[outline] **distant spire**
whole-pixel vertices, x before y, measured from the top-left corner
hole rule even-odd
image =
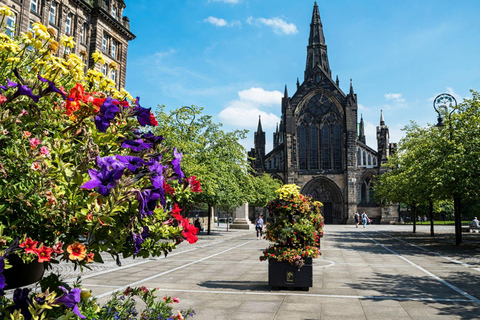
[[[385,124],[383,112],[383,110],[381,110],[380,123],[381,126],[384,126]]]
[[[364,125],[363,114],[361,114],[361,119],[359,129],[359,140],[364,143],[366,143],[366,140],[364,130]]]
[[[276,127],[276,131],[278,134],[278,123],[277,121]]]
[[[297,90],[300,85],[299,80],[299,79],[297,76],[297,81],[296,86],[297,84]]]
[[[284,98],[287,99],[288,97],[287,85],[285,85]]]
[[[350,95],[354,96],[352,95],[354,95],[353,84],[352,79],[350,79]]]
[[[336,85],[339,86],[339,79],[337,74],[336,79]]]
[[[327,47],[325,43],[325,39],[324,35],[323,28],[318,7],[317,2],[315,2],[312,15],[312,18],[310,26],[310,33],[309,40],[307,48],[307,63],[305,73],[305,78],[312,77],[318,72],[317,67],[320,67],[327,75],[331,77],[331,71],[329,65],[327,51]]]
[[[259,132],[259,133],[263,131],[262,129],[261,120],[261,115],[259,115],[259,120],[258,125],[257,132]]]

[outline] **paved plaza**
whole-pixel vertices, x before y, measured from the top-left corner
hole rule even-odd
[[[437,237],[432,241],[428,235],[428,226],[419,226],[417,235],[411,235],[412,226],[397,226],[371,225],[364,229],[349,225],[327,225],[322,243],[322,256],[313,262],[314,286],[308,291],[273,291],[267,286],[268,262],[259,262],[259,256],[268,243],[264,240],[257,240],[253,231],[228,231],[216,228],[211,236],[201,235],[198,243],[190,246],[184,246],[166,258],[147,260],[136,260],[122,267],[112,267],[102,271],[96,270],[84,277],[83,286],[93,289],[93,294],[104,302],[114,290],[123,290],[128,286],[144,286],[160,288],[162,294],[179,297],[181,304],[175,305],[176,309],[194,308],[196,314],[195,319],[372,319],[480,319],[480,234],[469,234],[465,236],[465,245],[459,248],[452,245],[453,227],[445,226],[436,227]]]

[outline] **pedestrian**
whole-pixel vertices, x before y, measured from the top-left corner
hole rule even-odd
[[[473,230],[477,233],[479,232],[480,226],[479,221],[476,216],[475,218],[474,216],[474,218],[471,223],[471,227],[472,229],[476,229],[477,230]]]
[[[428,220],[426,215],[423,216],[423,221],[425,222],[429,221]]]
[[[354,215],[355,223],[357,229],[360,221],[360,216],[357,210],[356,213]]]
[[[257,237],[257,240],[261,239],[262,235],[263,227],[264,227],[264,223],[262,217],[262,215],[258,215],[260,216],[255,220],[255,225]]]
[[[363,224],[364,229],[368,221],[368,217],[366,213],[364,211],[361,216],[362,224],[363,222]]]

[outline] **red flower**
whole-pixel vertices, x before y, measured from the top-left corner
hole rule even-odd
[[[158,126],[158,123],[155,118],[154,114],[150,112],[150,116],[149,117],[150,123],[154,126]]]
[[[50,261],[52,252],[53,252],[53,249],[46,246],[43,246],[39,249],[35,249],[35,253],[37,254],[38,258],[38,262],[43,263],[41,262]]]
[[[88,253],[86,257],[87,259],[87,263],[93,262],[94,260],[94,254],[95,253],[91,252],[89,253]]]
[[[32,253],[36,253],[36,252],[38,241],[33,241],[32,239],[28,238],[24,242],[19,245],[20,247],[25,249],[25,251],[27,254]]]
[[[133,292],[133,291],[129,285],[123,293],[123,294],[127,296],[132,292]]]
[[[199,238],[195,235],[198,233],[198,228],[197,228],[189,223],[189,220],[186,218],[182,220],[182,226],[183,228],[182,235],[188,242],[192,244],[196,242],[198,239]]]
[[[168,184],[164,181],[163,183],[163,187],[165,191],[165,193],[172,194],[176,193],[175,192],[175,189],[173,188]]]
[[[172,207],[172,212],[171,212],[174,217],[177,221],[181,221],[183,220],[183,216],[181,214],[182,209],[179,208],[178,204],[175,204],[173,208]]]
[[[53,249],[53,252],[57,254],[61,254],[65,252],[62,250],[63,244],[60,242],[59,242],[55,244],[52,249]]]
[[[200,187],[200,182],[198,181],[196,176],[192,176],[190,177],[185,179],[188,184],[188,185],[192,192],[198,192],[202,193],[201,186]]]
[[[78,83],[70,90],[69,95],[67,98],[65,108],[66,106],[66,113],[69,117],[72,113],[80,109],[80,103],[84,98],[84,94],[85,94],[83,86]]]

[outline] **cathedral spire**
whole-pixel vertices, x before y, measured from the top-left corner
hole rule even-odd
[[[339,86],[339,79],[337,74],[336,79],[336,85]]]
[[[288,99],[288,96],[287,85],[285,85],[284,98],[287,99]]]
[[[352,95],[354,95],[353,84],[352,79],[350,79],[350,95],[354,96]]]
[[[318,6],[316,0],[313,9],[312,20],[310,26],[310,31],[309,42],[307,48],[307,63],[305,72],[305,76],[306,80],[309,76],[313,76],[317,73],[316,69],[318,65],[327,75],[331,77],[331,71],[329,65],[327,53],[327,47],[325,43],[325,38],[324,36],[322,23],[320,17]]]
[[[263,131],[262,129],[261,120],[261,115],[259,115],[259,119],[257,131],[259,133]]]
[[[383,112],[383,110],[381,110],[380,122],[380,126],[384,126],[385,124]]]

